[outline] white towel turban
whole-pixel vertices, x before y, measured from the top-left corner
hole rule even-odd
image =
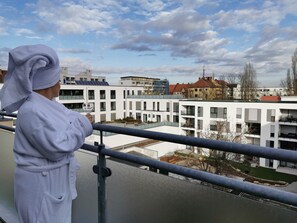
[[[59,59],[55,51],[51,47],[39,44],[37,45],[26,45],[17,47],[9,52],[8,71],[4,79],[4,84],[0,93],[1,109],[5,109],[9,113],[16,111],[24,102],[29,95],[35,90],[45,89],[53,86],[60,80],[60,72]]]

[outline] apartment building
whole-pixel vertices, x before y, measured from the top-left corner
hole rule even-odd
[[[92,75],[92,71],[89,69],[88,69],[83,72],[78,73],[80,74],[74,75],[69,74],[68,67],[61,67],[60,80],[62,84],[73,85],[75,85],[81,83],[91,82],[95,84],[97,83],[95,82],[106,82],[106,77],[104,76],[94,76]]]
[[[222,129],[219,129],[220,123],[226,123],[225,130],[228,129],[231,138],[240,135],[244,136],[244,143],[252,144],[261,146],[270,147],[277,149],[282,149],[297,150],[297,113],[296,102],[291,102],[283,101],[278,103],[258,102],[228,102],[224,101],[220,102],[207,101],[179,100],[180,112],[180,122],[181,134],[197,137],[203,137],[210,133],[217,133]],[[296,168],[296,163],[282,162],[261,158],[260,159],[259,165],[276,169],[279,167],[285,167]]]
[[[68,108],[82,113],[84,114],[89,113],[93,115],[96,122],[100,122],[111,121],[116,119],[120,119],[124,118],[128,116],[126,112],[125,105],[126,102],[125,99],[128,95],[139,95],[143,94],[143,87],[130,87],[130,88],[118,86],[107,86],[85,85],[61,85],[60,95],[58,101],[63,104]]]
[[[162,80],[158,78],[153,78],[137,76],[125,76],[120,78],[119,85],[124,86],[142,86],[144,89],[144,94],[148,94],[150,95],[152,94],[157,95],[161,95],[159,94],[165,95],[169,94],[169,83],[167,79]]]
[[[138,119],[146,123],[155,122],[170,122],[179,123],[179,100],[183,98],[181,95],[136,95],[132,96],[132,95],[126,99],[127,101],[126,107],[127,113],[131,117]]]

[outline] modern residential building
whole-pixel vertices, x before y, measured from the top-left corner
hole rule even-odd
[[[272,102],[233,102],[223,101],[219,102],[188,100],[184,99],[179,101],[180,111],[180,127],[182,131],[181,134],[197,137],[204,137],[210,133],[218,133],[222,129],[218,129],[220,123],[226,123],[225,127],[230,135],[230,142],[235,137],[242,135],[245,139],[243,143],[251,144],[279,149],[297,150],[297,116],[296,101],[294,102],[282,101],[278,103]],[[280,167],[287,167],[296,169],[296,163],[280,162],[276,160],[272,160],[260,158],[259,165],[276,169]]]
[[[169,94],[169,83],[167,79],[162,80],[158,78],[153,78],[137,76],[125,76],[120,78],[119,84],[122,86],[128,86],[126,87],[133,86],[140,86],[144,88],[144,94],[145,94],[152,95],[150,94],[158,95],[163,94],[161,95]]]
[[[60,80],[62,84],[72,85],[79,84],[83,83],[86,84],[86,82],[92,82],[94,86],[95,85],[99,85],[98,81],[99,82],[106,82],[106,80],[105,76],[94,76],[92,75],[92,71],[89,69],[76,75],[72,75],[68,73],[68,67],[61,67],[61,69]]]
[[[84,114],[89,113],[93,115],[96,122],[102,122],[125,118],[125,117],[129,116],[125,108],[125,104],[127,103],[126,99],[128,95],[139,95],[143,94],[143,87],[130,87],[130,88],[118,86],[108,86],[86,85],[61,85],[60,95],[58,101],[63,104],[68,108],[82,113]]]
[[[263,87],[260,87],[256,88],[256,99],[260,99],[263,96],[287,96],[287,93],[285,88],[271,88]],[[241,87],[242,86],[238,85],[237,86],[233,88],[233,99],[241,99]]]
[[[132,95],[127,98],[126,112],[129,116],[140,120],[145,123],[156,122],[168,122],[179,123],[179,100],[183,98],[181,95],[136,95],[132,96]]]

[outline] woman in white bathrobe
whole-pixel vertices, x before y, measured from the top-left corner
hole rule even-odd
[[[79,166],[74,157],[74,151],[80,148],[86,137],[92,134],[92,116],[85,117],[78,113],[69,110],[53,99],[59,95],[60,85],[59,81],[60,75],[59,59],[54,50],[44,45],[29,45],[15,48],[9,54],[8,74],[5,77],[3,89],[0,93],[1,105],[8,113],[18,110],[18,116],[16,126],[14,146],[15,164],[16,162],[14,185],[15,201],[20,223],[71,223],[71,211],[72,201],[77,195],[75,186],[76,176],[76,171]]]

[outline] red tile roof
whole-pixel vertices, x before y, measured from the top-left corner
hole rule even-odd
[[[279,96],[263,96],[259,99],[262,101],[277,102],[281,101],[281,97]]]
[[[189,84],[180,84],[178,83],[174,85],[169,85],[169,93],[172,94],[176,92],[182,92],[183,89],[186,90],[188,89]]]

